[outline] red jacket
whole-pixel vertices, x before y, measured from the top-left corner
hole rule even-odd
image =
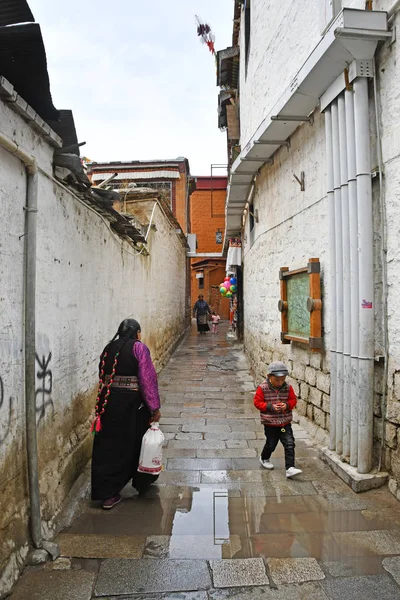
[[[265,400],[264,392],[261,386],[258,386],[254,398],[254,406],[262,413],[267,413],[267,404]],[[291,412],[297,403],[297,398],[293,388],[290,384],[289,387],[289,393],[287,401],[290,411],[290,422],[292,419]]]

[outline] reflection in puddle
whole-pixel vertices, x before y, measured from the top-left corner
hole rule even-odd
[[[225,545],[229,545],[230,534],[229,529],[228,490],[214,490],[204,488],[193,492],[189,507],[178,507],[173,517],[171,536],[169,543],[169,557],[189,557],[186,551],[182,556],[188,541],[191,549],[190,558],[193,554],[193,549],[197,558],[210,556],[214,558],[221,558],[225,554],[221,548]],[[187,540],[188,535],[191,539]]]
[[[373,556],[398,554],[399,541],[388,532],[394,528],[387,515],[363,510],[364,506],[358,499],[352,510],[347,510],[348,500],[351,496],[322,495],[296,496],[279,493],[280,486],[276,486],[274,496],[262,495],[262,484],[253,484],[251,489],[259,495],[246,495],[242,487],[241,496],[233,495],[227,486],[154,486],[151,497],[128,497],[109,514],[94,510],[77,519],[68,532],[83,535],[93,534],[117,536],[132,536],[132,543],[135,538],[145,539],[145,556],[149,558],[194,558],[203,559],[264,557],[269,558],[287,558],[310,557],[332,563],[332,572],[338,569],[336,563],[347,566],[351,572],[358,573],[363,569],[375,572],[380,563],[374,560]],[[270,486],[264,486],[267,493]]]

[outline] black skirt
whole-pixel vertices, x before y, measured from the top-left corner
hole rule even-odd
[[[197,315],[197,326],[198,332],[205,332],[210,331],[210,329],[208,323],[208,318],[207,314],[203,314],[205,315]]]
[[[92,460],[92,500],[104,501],[117,495],[128,482],[132,479],[132,485],[140,492],[144,491],[159,477],[152,475],[138,472],[137,469],[139,461],[142,439],[148,428],[151,415],[139,392],[120,390],[113,390],[110,395],[106,409],[101,418],[102,429],[94,438]]]

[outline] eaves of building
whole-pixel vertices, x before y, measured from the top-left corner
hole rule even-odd
[[[354,10],[346,8],[338,15],[273,108],[259,126],[247,144],[242,148],[231,169],[226,202],[226,239],[240,235],[243,218],[243,212],[252,190],[255,176],[263,165],[272,160],[274,153],[283,145],[289,146],[288,140],[301,123],[308,121],[313,112],[319,105],[321,97],[354,62],[361,59],[372,59],[378,42],[389,39],[392,34],[388,31],[387,16],[386,12]],[[345,80],[343,76],[342,90],[345,86]],[[357,76],[356,69],[353,76]]]

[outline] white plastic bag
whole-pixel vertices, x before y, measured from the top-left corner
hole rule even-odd
[[[159,427],[159,423],[154,421],[143,437],[142,441],[141,450],[139,461],[138,472],[146,473],[156,475],[160,473],[162,469],[162,449],[164,441],[164,436]]]

